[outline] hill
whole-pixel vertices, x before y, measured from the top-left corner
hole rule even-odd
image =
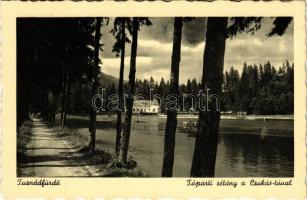
[[[118,78],[115,77],[102,72],[101,73],[101,77],[99,81],[101,85],[101,86],[105,87],[109,87],[112,86],[113,83],[116,87],[117,89],[118,82]]]

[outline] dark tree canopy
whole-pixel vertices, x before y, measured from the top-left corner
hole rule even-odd
[[[19,122],[23,121],[29,111],[33,108],[32,112],[39,112],[43,115],[47,115],[50,111],[46,108],[48,104],[48,92],[55,96],[54,102],[50,102],[55,108],[62,93],[62,83],[65,78],[62,74],[65,68],[70,75],[68,81],[72,84],[77,82],[84,83],[88,81],[91,77],[91,72],[94,62],[94,53],[93,49],[94,39],[93,35],[94,29],[93,22],[94,18],[85,18],[81,19],[75,18],[66,18],[62,19],[52,18],[19,18],[17,21],[17,43],[18,47],[17,56],[17,87],[18,93],[17,97]]]
[[[282,36],[285,32],[290,23],[292,22],[293,18],[291,17],[277,17],[274,21],[274,23],[273,21],[274,26],[271,31],[268,35],[270,37],[274,35]]]
[[[245,32],[246,33],[250,33],[248,34],[254,35],[256,31],[258,31],[261,27],[261,23],[263,19],[263,17],[233,17],[230,19],[232,23],[228,28],[227,33],[230,38],[234,38],[237,34]],[[269,37],[276,35],[281,36],[284,34],[287,28],[292,21],[294,19],[291,17],[275,17],[273,22],[273,26],[272,30],[266,35]]]

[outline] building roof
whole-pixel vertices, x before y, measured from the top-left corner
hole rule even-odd
[[[135,100],[134,103],[134,107],[142,107],[155,106],[159,106],[159,104],[157,100]]]

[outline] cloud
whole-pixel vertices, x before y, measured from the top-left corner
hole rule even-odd
[[[172,42],[173,38],[173,23],[174,19],[169,17],[151,17],[150,19],[153,24],[152,26],[146,27],[141,27],[141,30],[139,36],[144,39],[155,40],[168,43]]]
[[[149,19],[153,22],[153,26],[140,28],[142,29],[141,30],[140,36],[144,38],[144,39],[157,40],[162,42],[171,43],[172,43],[173,39],[173,30],[174,18],[164,17],[160,18],[154,17]],[[193,46],[197,45],[205,40],[206,24],[206,18],[193,18],[192,20],[184,22],[183,24],[182,33],[182,44],[189,46]]]
[[[280,66],[286,59],[293,62],[293,23],[291,23],[286,32],[282,37],[277,36],[269,38],[266,37],[266,33],[268,33],[272,27],[272,19],[266,18],[263,23],[261,30],[254,35],[250,35],[245,33],[239,34],[234,39],[227,39],[225,52],[224,69],[227,70],[232,66],[241,71],[244,61],[248,64],[257,64],[269,61],[276,66]],[[150,27],[141,27],[139,34],[137,60],[137,68],[136,77],[140,79],[154,77],[154,79],[159,81],[162,77],[167,80],[169,79],[171,62],[172,48],[173,18],[151,18],[153,25]],[[201,18],[192,23],[192,20],[189,24],[184,24],[181,51],[180,74],[180,83],[186,82],[188,78],[195,78],[201,80],[202,73],[204,46],[205,48],[205,19]],[[112,46],[114,42],[113,36],[109,33],[110,27],[105,27],[102,42],[104,42],[104,52],[101,53],[102,63],[102,70],[106,73],[118,77],[119,71],[120,58],[116,58],[112,51]],[[125,79],[128,79],[129,72],[130,54],[131,44],[126,44],[125,73]]]
[[[185,45],[192,46],[196,46],[200,43],[205,41],[205,37],[206,29],[207,18],[194,18],[194,19],[188,22],[184,23],[183,28],[183,38],[182,36],[183,44]]]
[[[251,36],[249,40],[248,38],[242,39],[240,38],[231,40],[227,40],[226,46],[225,59],[225,67],[226,69],[232,66],[236,67],[240,70],[242,67],[242,63],[245,62],[252,64],[255,63],[255,64],[264,63],[268,61],[272,63],[277,67],[286,60],[293,61],[293,43],[292,38],[279,37],[265,38],[263,39]]]
[[[118,77],[120,66],[120,58],[104,58],[102,61],[102,63],[101,68],[103,72],[114,76],[117,77]],[[150,66],[152,62],[153,58],[149,57],[144,57],[138,56],[136,61],[137,67],[140,66]],[[130,61],[130,57],[126,56],[124,61],[125,63],[125,72],[124,74],[125,78],[128,78],[129,72]]]

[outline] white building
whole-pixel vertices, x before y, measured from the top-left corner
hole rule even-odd
[[[148,114],[158,114],[159,112],[159,103],[155,100],[137,100],[135,101],[134,102],[133,109],[133,113]]]

